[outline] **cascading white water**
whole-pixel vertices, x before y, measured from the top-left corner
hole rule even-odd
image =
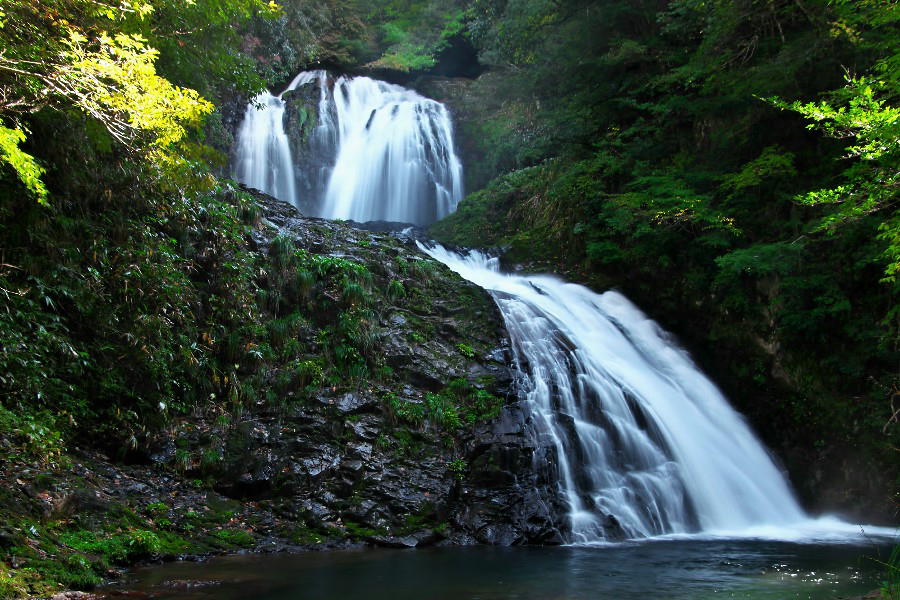
[[[454,211],[462,195],[462,166],[454,151],[451,121],[447,110],[442,104],[423,97],[408,89],[363,77],[342,78],[335,83],[333,95],[339,141],[337,159],[329,181],[322,211],[325,217],[363,221],[380,220],[428,224]]]
[[[475,252],[462,257],[439,246],[423,249],[467,279],[492,292],[506,322],[538,434],[547,436],[557,449],[561,486],[570,506],[572,542],[583,543],[619,537],[634,538],[693,531],[738,531],[761,525],[777,526],[800,523],[806,519],[782,474],[740,416],[683,351],[671,343],[664,332],[620,294],[611,291],[602,294],[547,276],[518,276],[499,273],[496,260]]]
[[[299,74],[281,95],[262,94],[248,108],[238,134],[235,175],[240,181],[299,206],[302,199],[315,216],[360,221],[382,220],[427,225],[454,211],[462,196],[462,166],[455,153],[450,115],[445,106],[402,87],[364,77],[340,77],[332,83],[323,70]],[[329,148],[333,149],[335,157],[329,173],[299,174],[284,127],[285,109],[284,94],[307,84],[319,85],[318,123],[310,143],[314,151]],[[304,186],[315,198],[298,198],[297,179],[324,179],[321,193],[316,185]]]

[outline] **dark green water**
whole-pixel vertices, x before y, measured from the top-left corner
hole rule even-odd
[[[202,563],[179,563],[137,571],[123,588],[161,600],[462,600],[686,599],[729,598],[775,599],[798,598],[810,599],[853,598],[878,588],[880,581],[879,555],[883,560],[890,552],[887,546],[819,545],[753,541],[709,541],[681,540],[592,548],[497,548],[487,547],[410,550],[375,550],[259,556],[233,556]]]

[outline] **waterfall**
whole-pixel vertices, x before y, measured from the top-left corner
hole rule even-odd
[[[340,77],[332,81],[324,70],[299,74],[279,97],[263,91],[248,108],[238,134],[235,161],[235,175],[238,180],[305,209],[314,216],[361,221],[383,220],[427,225],[453,212],[462,196],[462,166],[454,150],[452,125],[449,113],[444,105],[402,87],[364,77]],[[318,124],[307,142],[311,155],[330,159],[328,166],[297,164],[285,127],[286,94],[308,85],[318,86]],[[307,196],[302,198],[298,188]]]
[[[781,472],[745,423],[718,390],[662,330],[619,293],[611,291],[600,294],[549,276],[518,276],[499,273],[496,261],[474,251],[463,257],[439,247],[422,248],[465,278],[492,292],[508,328],[537,434],[549,440],[556,449],[561,491],[569,504],[572,543],[701,531],[738,531],[761,525],[793,525],[806,519]]]
[[[602,294],[547,276],[518,276],[499,273],[497,261],[474,251],[462,257],[441,247],[422,249],[494,295],[509,331],[534,436],[555,455],[560,493],[569,506],[570,542],[581,543],[702,532],[713,534],[803,539],[833,533],[845,539],[859,528],[833,519],[809,520],[794,498],[787,481],[739,414],[732,410],[720,392],[658,326],[620,294],[610,291]],[[263,92],[248,108],[238,135],[234,173],[241,181],[301,207],[312,215],[360,221],[381,220],[426,225],[454,211],[462,194],[462,167],[454,152],[451,122],[445,107],[408,89],[363,77],[332,79],[324,70],[299,74],[279,97]],[[300,124],[286,133],[284,124],[294,118]],[[868,527],[866,533],[889,534],[886,530]]]

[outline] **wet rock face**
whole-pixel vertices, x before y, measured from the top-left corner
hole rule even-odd
[[[216,491],[233,499],[267,506],[282,523],[282,534],[297,531],[334,532],[381,546],[408,547],[439,543],[536,544],[561,543],[566,509],[556,492],[553,449],[535,442],[527,410],[518,402],[508,340],[499,312],[489,295],[417,250],[411,242],[388,233],[359,230],[342,223],[303,218],[293,207],[260,194],[265,216],[253,235],[256,246],[264,254],[276,235],[291,237],[298,249],[364,263],[379,290],[400,281],[404,294],[402,300],[384,300],[377,308],[377,346],[389,376],[367,378],[354,385],[336,384],[277,408],[261,401],[228,427],[211,426],[202,437],[221,440],[223,460],[210,470]],[[455,425],[435,418],[428,407],[455,394],[497,401],[496,412],[470,413]],[[174,443],[161,439],[155,460],[165,461]]]
[[[563,542],[566,506],[556,490],[556,460],[553,447],[536,445],[526,409],[516,403],[504,408],[499,418],[478,439],[473,449],[469,474],[457,489],[461,504],[453,518],[459,529],[479,543],[506,545],[521,544],[558,544]]]

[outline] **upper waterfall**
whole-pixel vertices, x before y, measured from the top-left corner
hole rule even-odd
[[[717,388],[661,330],[622,295],[612,291],[601,294],[548,276],[518,276],[499,273],[496,262],[475,251],[464,257],[441,248],[422,248],[467,279],[493,292],[513,342],[516,363],[523,376],[524,393],[538,434],[549,440],[556,449],[561,490],[570,506],[571,541],[578,543],[701,531],[738,531],[757,526],[795,525],[806,519],[785,478],[739,414],[732,409]]]
[[[445,106],[403,87],[363,77],[340,77],[334,80],[325,71],[301,72],[278,97],[263,91],[248,107],[238,134],[235,161],[235,176],[242,182],[303,208],[307,213],[328,218],[362,221],[382,220],[427,225],[454,211],[462,196],[462,165],[455,153],[451,118]],[[310,134],[293,143],[285,129],[285,122],[290,120],[288,93],[315,85],[316,91],[315,123]],[[315,160],[303,165],[297,160],[298,144],[306,144]],[[302,116],[300,126],[311,121],[305,106],[299,106]]]

